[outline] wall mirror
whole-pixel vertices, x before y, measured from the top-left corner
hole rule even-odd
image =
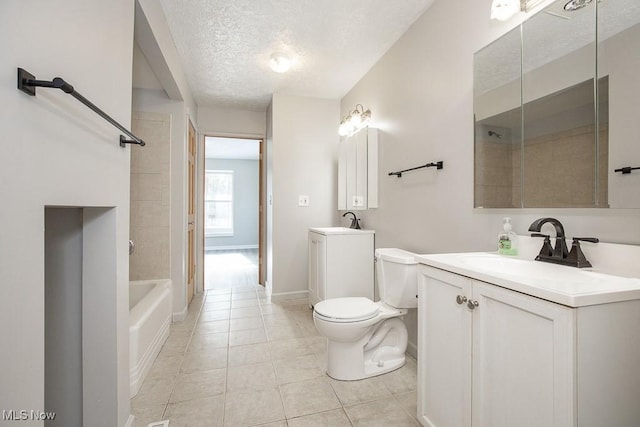
[[[364,210],[378,207],[378,129],[366,127],[352,135],[342,137],[340,143],[338,166],[338,210]]]
[[[585,7],[572,11],[565,10],[566,0],[555,2],[474,55],[475,172],[474,179],[474,206],[478,208],[526,208],[573,207],[577,208],[640,207],[640,170],[627,174],[616,173],[616,168],[640,166],[640,152],[635,144],[640,143],[640,118],[634,105],[640,96],[640,3],[635,0],[613,0],[588,2]]]

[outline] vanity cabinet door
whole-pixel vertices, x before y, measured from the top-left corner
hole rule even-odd
[[[472,426],[498,427],[572,426],[574,418],[574,310],[564,306],[481,282],[473,282],[473,301],[479,303],[473,311]]]
[[[422,426],[439,427],[471,427],[471,377],[472,311],[466,306],[467,298],[472,292],[472,280],[431,268],[426,272],[426,267],[422,267],[419,277],[418,340],[418,416]]]
[[[309,267],[308,286],[309,306],[311,307],[321,300],[325,299],[326,289],[326,236],[313,232],[309,232],[308,239]]]

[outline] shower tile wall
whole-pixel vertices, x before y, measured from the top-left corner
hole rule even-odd
[[[136,244],[135,253],[130,257],[130,280],[143,280],[170,277],[170,153],[170,115],[154,113],[132,112],[132,131],[146,142],[146,147],[131,146],[131,154],[130,237]]]
[[[524,147],[524,178],[521,172],[521,148],[519,144],[513,144],[507,129],[497,129],[504,137],[500,139],[478,136],[476,147],[475,190],[476,206],[499,208],[522,207],[522,178],[525,183],[524,197],[526,207],[593,207],[594,191],[596,172],[595,167],[594,126],[585,126],[526,140]],[[600,126],[598,162],[598,190],[597,207],[608,207],[608,126],[604,123]]]

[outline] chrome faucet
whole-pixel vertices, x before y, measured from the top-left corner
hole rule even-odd
[[[538,255],[534,260],[583,268],[592,266],[585,256],[580,247],[580,241],[585,241],[593,243],[598,243],[600,239],[594,238],[590,238],[574,237],[571,250],[569,251],[566,244],[564,228],[560,221],[554,218],[547,217],[538,219],[530,225],[529,231],[534,232],[531,237],[543,237],[544,241],[543,245]],[[555,246],[551,247],[550,236],[545,234],[540,233],[542,226],[547,223],[551,223],[554,227],[556,232],[555,241]]]
[[[349,228],[356,229],[361,229],[360,225],[359,220],[353,212],[349,211],[350,212],[346,212],[341,216],[345,217],[350,214],[351,215],[354,217],[351,219],[351,223],[349,227]]]

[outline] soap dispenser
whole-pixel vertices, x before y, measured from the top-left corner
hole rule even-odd
[[[510,222],[510,218],[504,217],[503,229],[498,235],[498,250],[499,254],[506,255],[517,255],[517,236],[512,230],[512,225]]]

